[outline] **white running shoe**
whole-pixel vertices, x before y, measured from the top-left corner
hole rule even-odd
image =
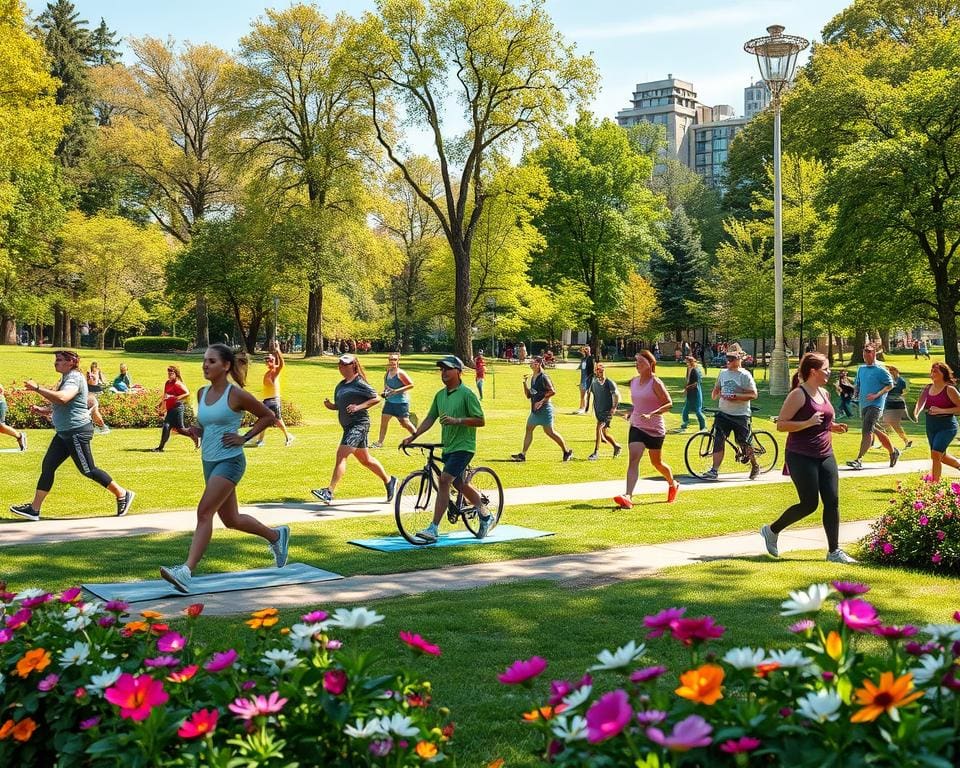
[[[285,447],[287,447],[291,446],[294,442],[296,438],[293,434],[289,434],[285,441]]]
[[[192,575],[190,569],[185,564],[168,567],[160,567],[160,573],[161,577],[172,585],[176,589],[180,592],[185,594],[189,593],[190,583],[192,579]]]
[[[849,555],[842,549],[837,549],[827,553],[826,560],[830,562],[844,564],[856,564],[858,561]]]
[[[760,531],[762,537],[767,551],[772,557],[779,557],[778,544],[778,535],[773,532],[769,525],[763,525]]]
[[[275,529],[278,533],[279,537],[276,542],[269,543],[269,548],[274,555],[277,568],[282,568],[287,564],[290,532],[289,526],[283,525]]]

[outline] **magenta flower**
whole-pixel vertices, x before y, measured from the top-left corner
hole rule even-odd
[[[342,641],[335,639],[330,639],[326,641],[325,648],[327,650],[334,651],[339,649],[343,646]]]
[[[326,691],[335,696],[339,696],[345,691],[348,681],[348,677],[345,671],[337,669],[324,672],[323,681],[323,687]]]
[[[937,530],[936,533],[936,537],[938,541],[943,541],[946,537],[946,532],[942,530]]]
[[[12,631],[19,629],[26,625],[32,617],[32,611],[26,608],[24,608],[5,618],[6,627]]]
[[[789,626],[789,631],[793,633],[800,634],[810,632],[816,625],[812,619],[803,619]]]
[[[917,657],[926,655],[937,652],[939,650],[939,646],[934,641],[929,641],[921,644],[915,641],[910,641],[904,645],[905,651],[909,654]]]
[[[728,754],[735,754],[748,753],[758,748],[761,743],[758,739],[746,736],[736,739],[731,739],[724,742],[720,745],[720,750]]]
[[[960,610],[954,612],[953,617],[954,621],[960,623]]]
[[[517,660],[502,673],[498,675],[498,679],[501,683],[509,685],[524,684],[528,683],[538,676],[543,673],[547,666],[547,661],[541,657],[534,656],[527,660]]]
[[[722,637],[725,631],[725,627],[718,625],[712,617],[707,616],[687,619],[683,618],[679,619],[673,624],[671,629],[673,637],[688,646]]]
[[[855,597],[864,594],[871,589],[868,585],[858,582],[843,581],[839,580],[835,580],[830,583],[839,593],[845,597]]]
[[[117,618],[111,615],[109,616],[101,616],[97,622],[100,627],[104,628],[108,628],[116,624]]]
[[[14,635],[14,631],[7,628],[2,628],[0,631],[0,645],[4,644],[8,642],[13,639]]]
[[[268,696],[255,696],[250,699],[238,698],[227,707],[238,717],[238,719],[249,721],[258,716],[278,713],[289,700],[280,697],[278,692],[274,691]]]
[[[256,682],[252,680],[248,680],[241,684],[241,689],[244,691],[248,691],[254,689],[256,686]]]
[[[878,626],[873,629],[873,634],[889,640],[899,640],[916,635],[918,631],[917,627],[910,625],[905,625],[901,627],[892,625],[890,626]]]
[[[649,711],[638,712],[636,715],[636,719],[640,725],[645,727],[657,725],[665,720],[667,716],[666,712],[659,710],[647,710]]]
[[[383,757],[389,754],[393,747],[393,740],[388,738],[386,739],[370,741],[369,750],[374,757]]]
[[[671,734],[667,736],[660,729],[653,727],[647,728],[646,733],[651,741],[674,752],[685,752],[698,747],[708,746],[711,742],[710,735],[713,729],[703,718],[697,715],[691,715],[675,725]]]
[[[549,706],[555,706],[562,703],[563,699],[572,693],[584,687],[592,685],[592,676],[586,673],[576,684],[565,680],[555,680],[550,683],[550,694],[548,702]]]
[[[80,595],[82,591],[82,587],[75,587],[65,590],[60,597],[60,602],[66,604],[73,603]]]
[[[587,738],[590,743],[599,743],[618,735],[629,723],[633,716],[633,711],[630,705],[627,693],[620,689],[602,695],[586,712],[587,732]]]
[[[401,631],[399,634],[400,639],[409,647],[417,653],[435,656],[441,655],[441,651],[438,645],[432,644],[427,641],[418,634],[414,634],[409,632]]]
[[[929,522],[929,519],[927,515],[924,514],[919,516],[918,522],[920,526],[927,526]]]
[[[924,509],[925,508],[925,504],[922,500],[918,500],[914,502],[913,506],[916,511],[919,511]]]
[[[30,609],[43,604],[51,600],[53,596],[49,592],[35,597],[28,598],[21,601],[21,607],[25,609]]]
[[[88,719],[82,720],[79,724],[80,730],[88,730],[98,725],[101,719],[100,715]]]
[[[826,682],[832,682],[835,677],[835,673],[828,671],[823,671],[821,675],[822,679]]]
[[[117,600],[111,600],[106,603],[104,607],[106,611],[111,613],[122,614],[127,612],[129,608],[129,604],[123,601]]]
[[[171,682],[176,683],[183,683],[188,681],[193,678],[199,668],[197,665],[189,665],[177,670],[171,672],[166,679]]]
[[[55,674],[49,674],[40,681],[37,686],[38,690],[44,692],[48,692],[56,686],[59,680],[59,676]]]
[[[936,551],[931,557],[931,561],[935,564],[939,564],[942,560],[942,556],[940,552]]]
[[[148,668],[157,668],[174,667],[179,664],[179,660],[175,657],[168,655],[164,655],[154,658],[144,660],[144,666]]]
[[[184,721],[176,733],[180,738],[187,739],[195,739],[206,735],[215,731],[219,716],[219,711],[216,709],[201,709],[194,713]]]
[[[214,673],[222,671],[231,667],[238,657],[237,650],[230,649],[226,651],[214,653],[212,657],[204,665],[204,669],[209,672]]]
[[[863,600],[852,598],[840,602],[837,608],[843,622],[850,629],[856,631],[868,631],[881,624],[875,608],[869,603]]]
[[[648,638],[652,639],[661,637],[666,632],[673,629],[674,624],[686,613],[686,608],[669,608],[650,616],[646,616],[643,621],[645,626],[651,630],[648,634]]]
[[[642,668],[634,671],[630,676],[631,682],[638,683],[643,683],[655,679],[668,671],[667,667],[659,665]]]
[[[894,548],[892,544],[886,541],[882,546],[882,551],[884,555],[890,555],[894,553]]]
[[[176,653],[184,649],[186,645],[186,638],[176,632],[169,632],[161,636],[157,641],[157,649],[163,653]]]
[[[164,704],[168,701],[169,697],[164,690],[163,683],[145,674],[134,676],[128,673],[123,673],[114,685],[104,691],[104,697],[111,703],[119,707],[121,718],[133,720],[139,722],[146,719],[150,714],[154,707]]]
[[[308,624],[324,622],[328,617],[328,613],[321,610],[316,610],[301,616],[301,620]]]

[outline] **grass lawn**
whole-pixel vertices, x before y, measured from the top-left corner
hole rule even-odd
[[[527,368],[500,363],[488,367],[486,411],[487,426],[479,432],[478,463],[493,465],[507,487],[612,479],[624,476],[625,459],[612,460],[608,448],[598,462],[584,460],[593,449],[595,422],[592,416],[571,416],[578,404],[578,371],[571,366],[549,371],[559,392],[554,401],[558,415],[556,427],[576,452],[572,463],[561,464],[559,449],[538,430],[526,464],[511,463],[507,457],[520,449],[528,407],[520,383]],[[327,485],[340,432],[335,414],[321,406],[339,380],[334,358],[304,360],[290,357],[283,381],[283,395],[300,405],[306,424],[294,430],[298,442],[284,449],[279,431],[269,431],[266,447],[249,452],[247,472],[239,488],[240,503],[276,502],[312,500],[309,489]],[[189,441],[174,435],[163,455],[148,452],[158,443],[159,430],[128,429],[95,438],[94,448],[97,462],[120,482],[138,492],[133,514],[166,509],[194,508],[202,489],[200,462]],[[203,384],[199,355],[152,355],[84,350],[83,366],[97,358],[109,379],[123,361],[128,363],[133,380],[157,388],[164,382],[166,365],[173,359],[181,365],[187,385],[194,391]],[[54,490],[44,507],[46,517],[65,517],[109,513],[114,501],[101,489],[67,465],[59,472]],[[23,503],[31,498],[50,431],[32,431],[29,451],[0,455],[3,468],[0,484],[0,504]],[[51,350],[0,346],[0,380],[7,388],[29,377],[48,383],[55,382]],[[405,357],[402,364],[417,384],[412,393],[413,411],[424,416],[440,383],[433,354]],[[378,479],[353,462],[337,492],[340,498],[378,495],[383,490]],[[675,397],[674,412],[667,415],[668,428],[678,427],[684,367],[665,361],[657,370]],[[391,447],[376,452],[388,471],[401,477],[421,463],[419,457],[405,457]],[[766,394],[762,371],[757,373],[761,390],[756,426],[774,430],[769,418],[777,413],[780,403]],[[910,393],[915,395],[929,365],[907,355],[894,357],[914,383]],[[687,437],[678,435],[666,439],[664,459],[684,474],[683,450]],[[372,383],[380,386],[386,355],[367,355],[362,358]],[[630,363],[613,363],[607,368],[628,400],[626,385],[634,371]],[[835,438],[839,458],[854,456],[859,438],[855,432]],[[908,424],[906,429],[918,441],[908,456],[926,456],[921,425]],[[260,358],[251,365],[251,390],[258,394],[263,368]],[[392,420],[387,445],[395,446],[404,433]],[[613,427],[618,439],[626,440],[627,424],[619,420]],[[718,369],[711,367],[706,378],[706,397]],[[371,440],[376,439],[380,415],[374,411]],[[423,438],[439,441],[439,426]],[[474,375],[468,370],[464,380],[473,387]],[[882,452],[873,452],[867,460],[882,460]],[[13,439],[5,439],[1,447],[14,448]]]

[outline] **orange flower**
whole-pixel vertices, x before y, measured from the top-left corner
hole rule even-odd
[[[780,668],[781,665],[777,662],[765,662],[757,665],[756,670],[756,676],[762,678],[766,678],[768,674]]]
[[[488,764],[487,768],[501,768],[504,766],[505,762],[504,758],[497,758]]]
[[[147,623],[142,621],[130,621],[124,625],[124,631],[128,636],[138,632],[148,632],[151,626]]]
[[[550,720],[555,716],[567,709],[567,706],[561,703],[554,707],[546,705],[525,713],[522,716],[525,721],[531,722],[541,719],[546,720]]]
[[[700,703],[712,705],[723,696],[721,690],[725,672],[722,667],[712,664],[703,664],[699,668],[683,673],[680,678],[681,686],[674,691],[679,696]]]
[[[825,648],[827,655],[834,660],[838,660],[841,656],[843,652],[843,644],[840,635],[835,631],[831,631],[826,639]]]
[[[415,750],[418,756],[424,759],[430,759],[434,757],[438,754],[438,748],[434,743],[427,741],[419,741],[416,746]]]
[[[7,720],[0,728],[0,740],[5,740],[12,735],[14,739],[21,742],[25,742],[29,740],[37,727],[37,723],[32,718],[27,717],[17,723],[11,719]]]
[[[267,608],[250,613],[253,618],[263,618],[276,616],[278,614],[278,610],[275,608]]]
[[[871,680],[865,680],[863,688],[857,689],[854,693],[857,703],[865,706],[851,717],[851,722],[857,723],[864,722],[872,722],[885,712],[895,721],[899,721],[898,707],[904,706],[918,699],[924,695],[924,691],[909,692],[913,687],[912,673],[908,673],[895,680],[893,673],[888,671],[881,674],[879,686],[875,685]]]
[[[6,740],[10,735],[16,723],[11,719],[6,720],[1,727],[0,725],[0,740]]]
[[[275,616],[271,616],[269,617],[261,618],[257,617],[249,620],[245,623],[252,629],[268,628],[278,623],[279,618]]]
[[[148,619],[157,619],[162,618],[162,614],[158,612],[150,610],[145,610],[140,613],[143,618]]]
[[[51,660],[50,654],[42,648],[38,648],[27,651],[24,655],[17,663],[16,668],[16,672],[21,678],[25,678],[34,671],[39,672],[45,669],[50,664]]]

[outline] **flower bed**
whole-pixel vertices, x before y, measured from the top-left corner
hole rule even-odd
[[[863,560],[877,563],[913,567],[932,572],[960,576],[960,483],[945,479],[936,482],[928,475],[915,482],[898,482],[895,495],[885,513],[873,523],[870,534],[861,542]]]
[[[675,678],[665,666],[643,663],[647,646],[634,643],[597,655],[597,661],[579,681],[553,680],[548,688],[540,681],[549,664],[539,657],[518,661],[499,676],[502,684],[529,688],[533,697],[522,719],[541,732],[540,758],[551,766],[657,768],[661,766],[783,765],[816,767],[870,765],[948,767],[960,764],[960,610],[952,615],[955,623],[923,627],[885,625],[864,596],[867,585],[837,581],[794,593],[782,605],[781,615],[802,617],[789,627],[797,646],[786,650],[735,648],[718,657],[709,646],[726,632],[710,617],[687,617],[684,608],[670,608],[644,619],[649,640],[678,643],[689,650],[690,662]],[[867,635],[885,639],[886,652],[868,655],[862,648]],[[835,595],[834,610],[821,614],[826,601]]]
[[[352,633],[380,622],[384,617],[364,608],[337,610],[332,617],[320,610],[308,613],[290,627],[281,627],[275,608],[252,613],[245,638],[231,647],[203,647],[191,639],[203,605],[189,606],[184,630],[172,630],[157,613],[145,612],[130,622],[125,603],[83,602],[79,587],[55,596],[37,589],[13,595],[0,583],[0,765],[5,766],[153,766],[368,766],[415,766],[441,761],[450,748],[454,724],[445,722],[445,711],[432,705],[430,683],[414,673],[352,648]],[[441,650],[414,633],[400,632],[400,639],[415,657],[439,655]]]

